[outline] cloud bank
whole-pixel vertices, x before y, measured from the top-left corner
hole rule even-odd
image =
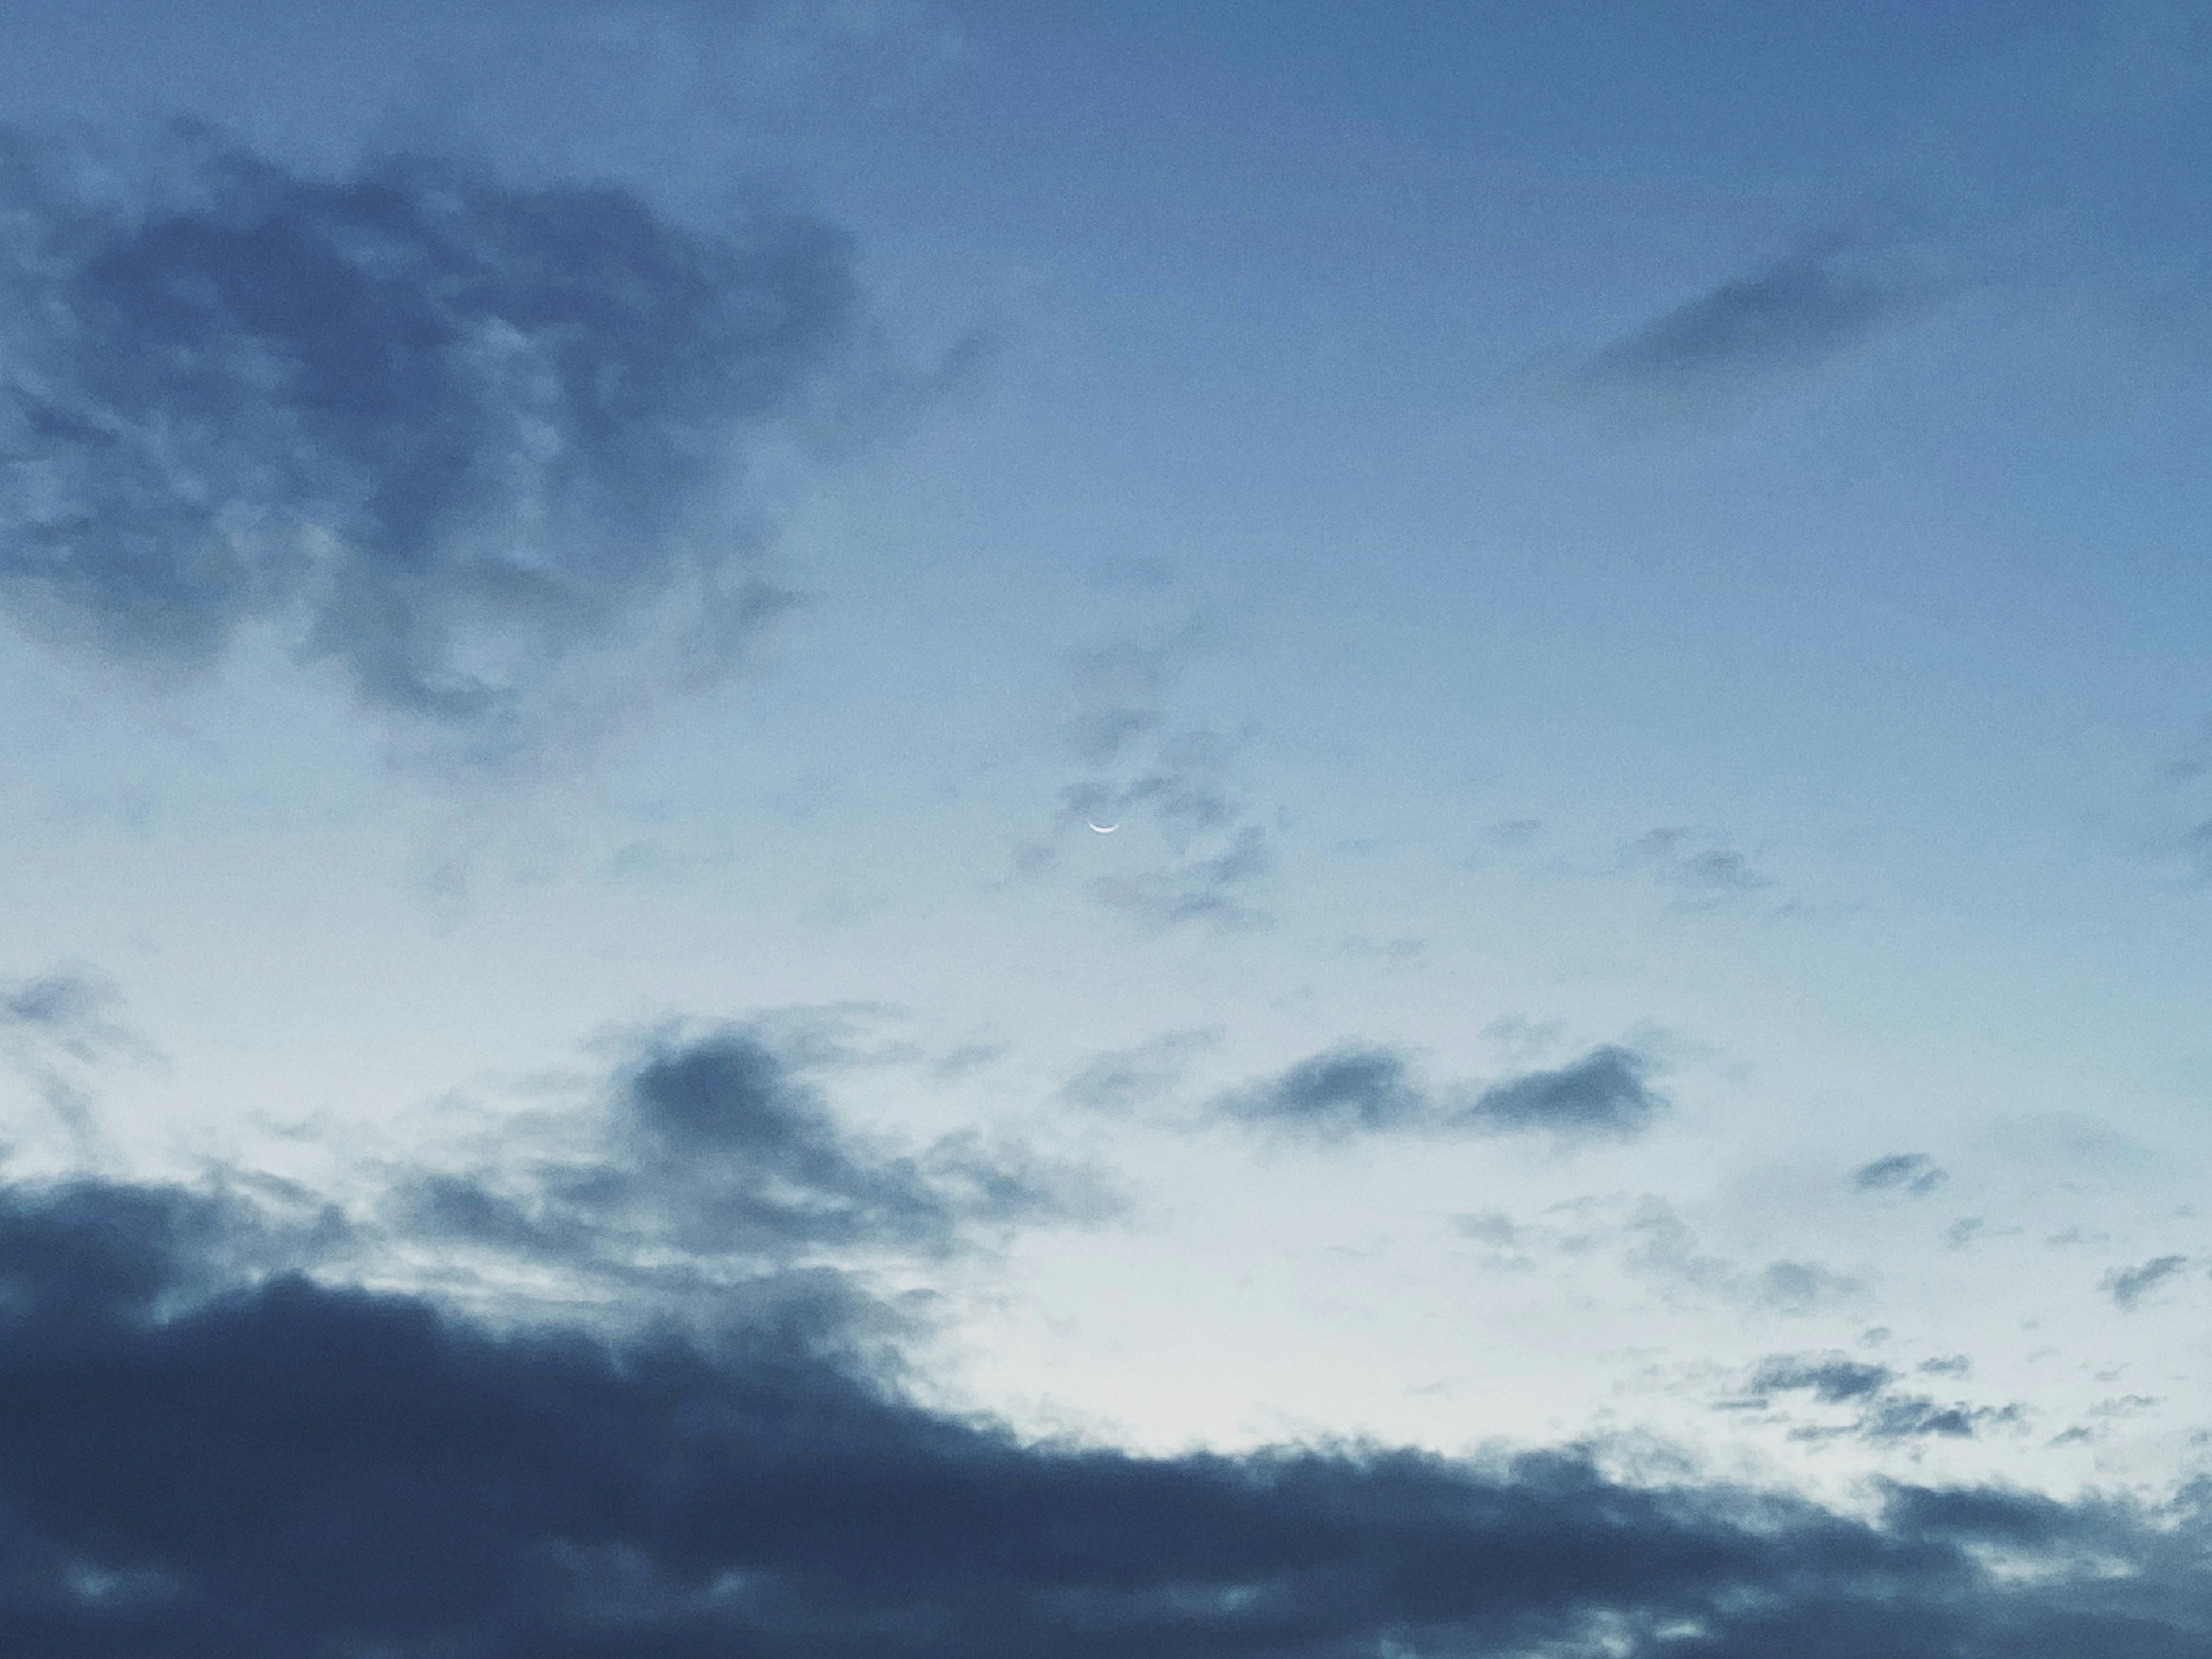
[[[787,597],[759,573],[763,520],[739,486],[748,449],[849,391],[862,312],[845,240],[811,218],[766,210],[714,233],[682,226],[611,185],[511,185],[471,162],[415,154],[374,156],[343,178],[304,177],[197,125],[177,126],[143,181],[129,183],[19,135],[0,145],[0,608],[46,638],[161,674],[207,667],[252,623],[274,623],[301,656],[338,670],[362,706],[477,758],[502,758],[653,684],[696,683],[724,672]]]
[[[284,1659],[310,1652],[546,1659],[642,1654],[1023,1659],[1038,1653],[1328,1659],[1380,1651],[1616,1654],[1621,1659],[2181,1659],[2212,1636],[2202,1553],[2212,1534],[2196,1496],[2165,1512],[1992,1491],[1892,1486],[1871,1519],[1722,1483],[1626,1486],[1573,1450],[1476,1463],[1404,1452],[1299,1449],[1164,1458],[1038,1443],[918,1408],[836,1352],[836,1303],[694,1337],[611,1343],[557,1326],[498,1336],[419,1299],[240,1269],[221,1249],[245,1224],[221,1203],[168,1189],[87,1182],[0,1191],[0,1621],[25,1659]]]

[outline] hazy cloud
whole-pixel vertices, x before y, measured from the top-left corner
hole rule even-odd
[[[1165,703],[1194,638],[1190,629],[1167,641],[1148,644],[1124,641],[1077,654],[1071,665],[1077,708],[1064,733],[1069,753],[1093,773],[1060,792],[1061,831],[1087,836],[1091,823],[1119,826],[1110,854],[1121,867],[1092,879],[1087,890],[1097,902],[1161,927],[1200,922],[1229,931],[1263,927],[1272,920],[1253,896],[1276,864],[1269,837],[1233,779],[1236,757],[1252,733],[1231,736],[1200,727],[1170,728]],[[1042,873],[1054,862],[1046,849],[1029,849],[1033,855],[1024,873]]]
[[[1657,880],[1680,891],[1688,903],[1710,904],[1772,885],[1770,879],[1753,867],[1743,855],[1716,840],[1697,837],[1686,829],[1671,828],[1650,830],[1630,843],[1623,854],[1630,864],[1649,870]]]
[[[2132,1268],[2111,1270],[2100,1280],[2099,1288],[2106,1291],[2119,1309],[2133,1312],[2153,1291],[2180,1272],[2189,1263],[2185,1255],[2172,1255],[2156,1258]]]
[[[1267,1079],[1220,1095],[1213,1109],[1220,1115],[1250,1123],[1333,1139],[1356,1133],[1455,1134],[1546,1132],[1562,1140],[1634,1137],[1650,1127],[1666,1103],[1645,1082],[1650,1062],[1632,1050],[1605,1044],[1565,1067],[1522,1073],[1486,1086],[1457,1084],[1439,1091],[1420,1084],[1407,1055],[1386,1047],[1352,1044],[1312,1056]]]
[[[2004,1491],[1889,1486],[1865,1516],[1720,1482],[1626,1486],[1572,1450],[1473,1462],[1385,1449],[1154,1456],[1036,1444],[902,1401],[839,1344],[854,1308],[828,1292],[702,1337],[610,1343],[570,1328],[498,1336],[416,1298],[227,1271],[208,1246],[225,1224],[204,1201],[149,1189],[91,1185],[0,1195],[0,1608],[13,1650],[45,1659],[125,1653],[280,1659],[303,1653],[861,1655],[901,1659],[1015,1659],[1039,1653],[1220,1659],[1328,1659],[1380,1651],[1606,1651],[1623,1659],[1875,1653],[1911,1659],[2182,1659],[2212,1636],[2202,1510],[2063,1502]]]
[[[1899,1153],[1878,1158],[1853,1170],[1851,1180],[1854,1189],[1863,1192],[1897,1191],[1916,1195],[1929,1194],[1948,1179],[1948,1173],[1926,1155],[1919,1153]]]
[[[124,185],[18,137],[0,155],[0,605],[46,637],[156,670],[187,670],[217,659],[248,623],[276,623],[301,654],[341,670],[362,703],[482,758],[501,756],[650,685],[714,678],[787,598],[758,574],[759,508],[738,487],[750,446],[856,393],[852,351],[863,330],[850,253],[838,233],[797,213],[765,209],[712,234],[675,224],[626,190],[602,185],[512,186],[472,162],[417,155],[378,155],[342,178],[301,176],[198,125],[178,125],[142,184]]]
[[[1858,1299],[1867,1290],[1865,1280],[1820,1262],[1785,1258],[1753,1266],[1703,1249],[1695,1231],[1662,1198],[1645,1196],[1623,1228],[1630,1244],[1622,1261],[1630,1272],[1684,1284],[1703,1293],[1745,1307],[1793,1317],[1807,1316]]]
[[[1588,391],[1703,392],[1751,375],[1816,365],[1863,341],[1882,327],[1925,307],[1938,291],[1929,276],[1898,258],[1869,255],[1840,239],[1826,239],[1668,312],[1590,358],[1580,378]]]
[[[1079,1104],[1107,1111],[1125,1111],[1150,1103],[1170,1091],[1183,1079],[1194,1058],[1219,1046],[1223,1028],[1213,1026],[1168,1034],[1131,1048],[1104,1053],[1090,1060],[1062,1089],[1063,1097]]]

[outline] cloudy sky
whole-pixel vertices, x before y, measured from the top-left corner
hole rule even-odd
[[[18,0],[0,87],[0,1622],[29,1656],[1070,1656],[1278,1659],[2179,1659],[2212,1642],[2212,562],[2207,559],[2212,21],[2180,0],[395,0],[374,8]]]

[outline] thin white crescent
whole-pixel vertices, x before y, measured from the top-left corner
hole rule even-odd
[[[1101,826],[1094,823],[1089,823],[1089,826],[1093,831],[1103,835],[1114,833],[1119,827],[1118,823],[1104,826]]]

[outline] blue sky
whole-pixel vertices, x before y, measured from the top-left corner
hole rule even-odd
[[[2199,210],[2212,27],[2180,4],[986,5],[909,1],[21,9],[0,80],[0,780],[1,1396],[128,1445],[137,1483],[94,1481],[69,1447],[0,1433],[0,1605],[49,1652],[880,1653],[2181,1655],[2203,1644],[2207,1105],[2212,1098],[2212,598],[2202,548],[2211,308]]]

